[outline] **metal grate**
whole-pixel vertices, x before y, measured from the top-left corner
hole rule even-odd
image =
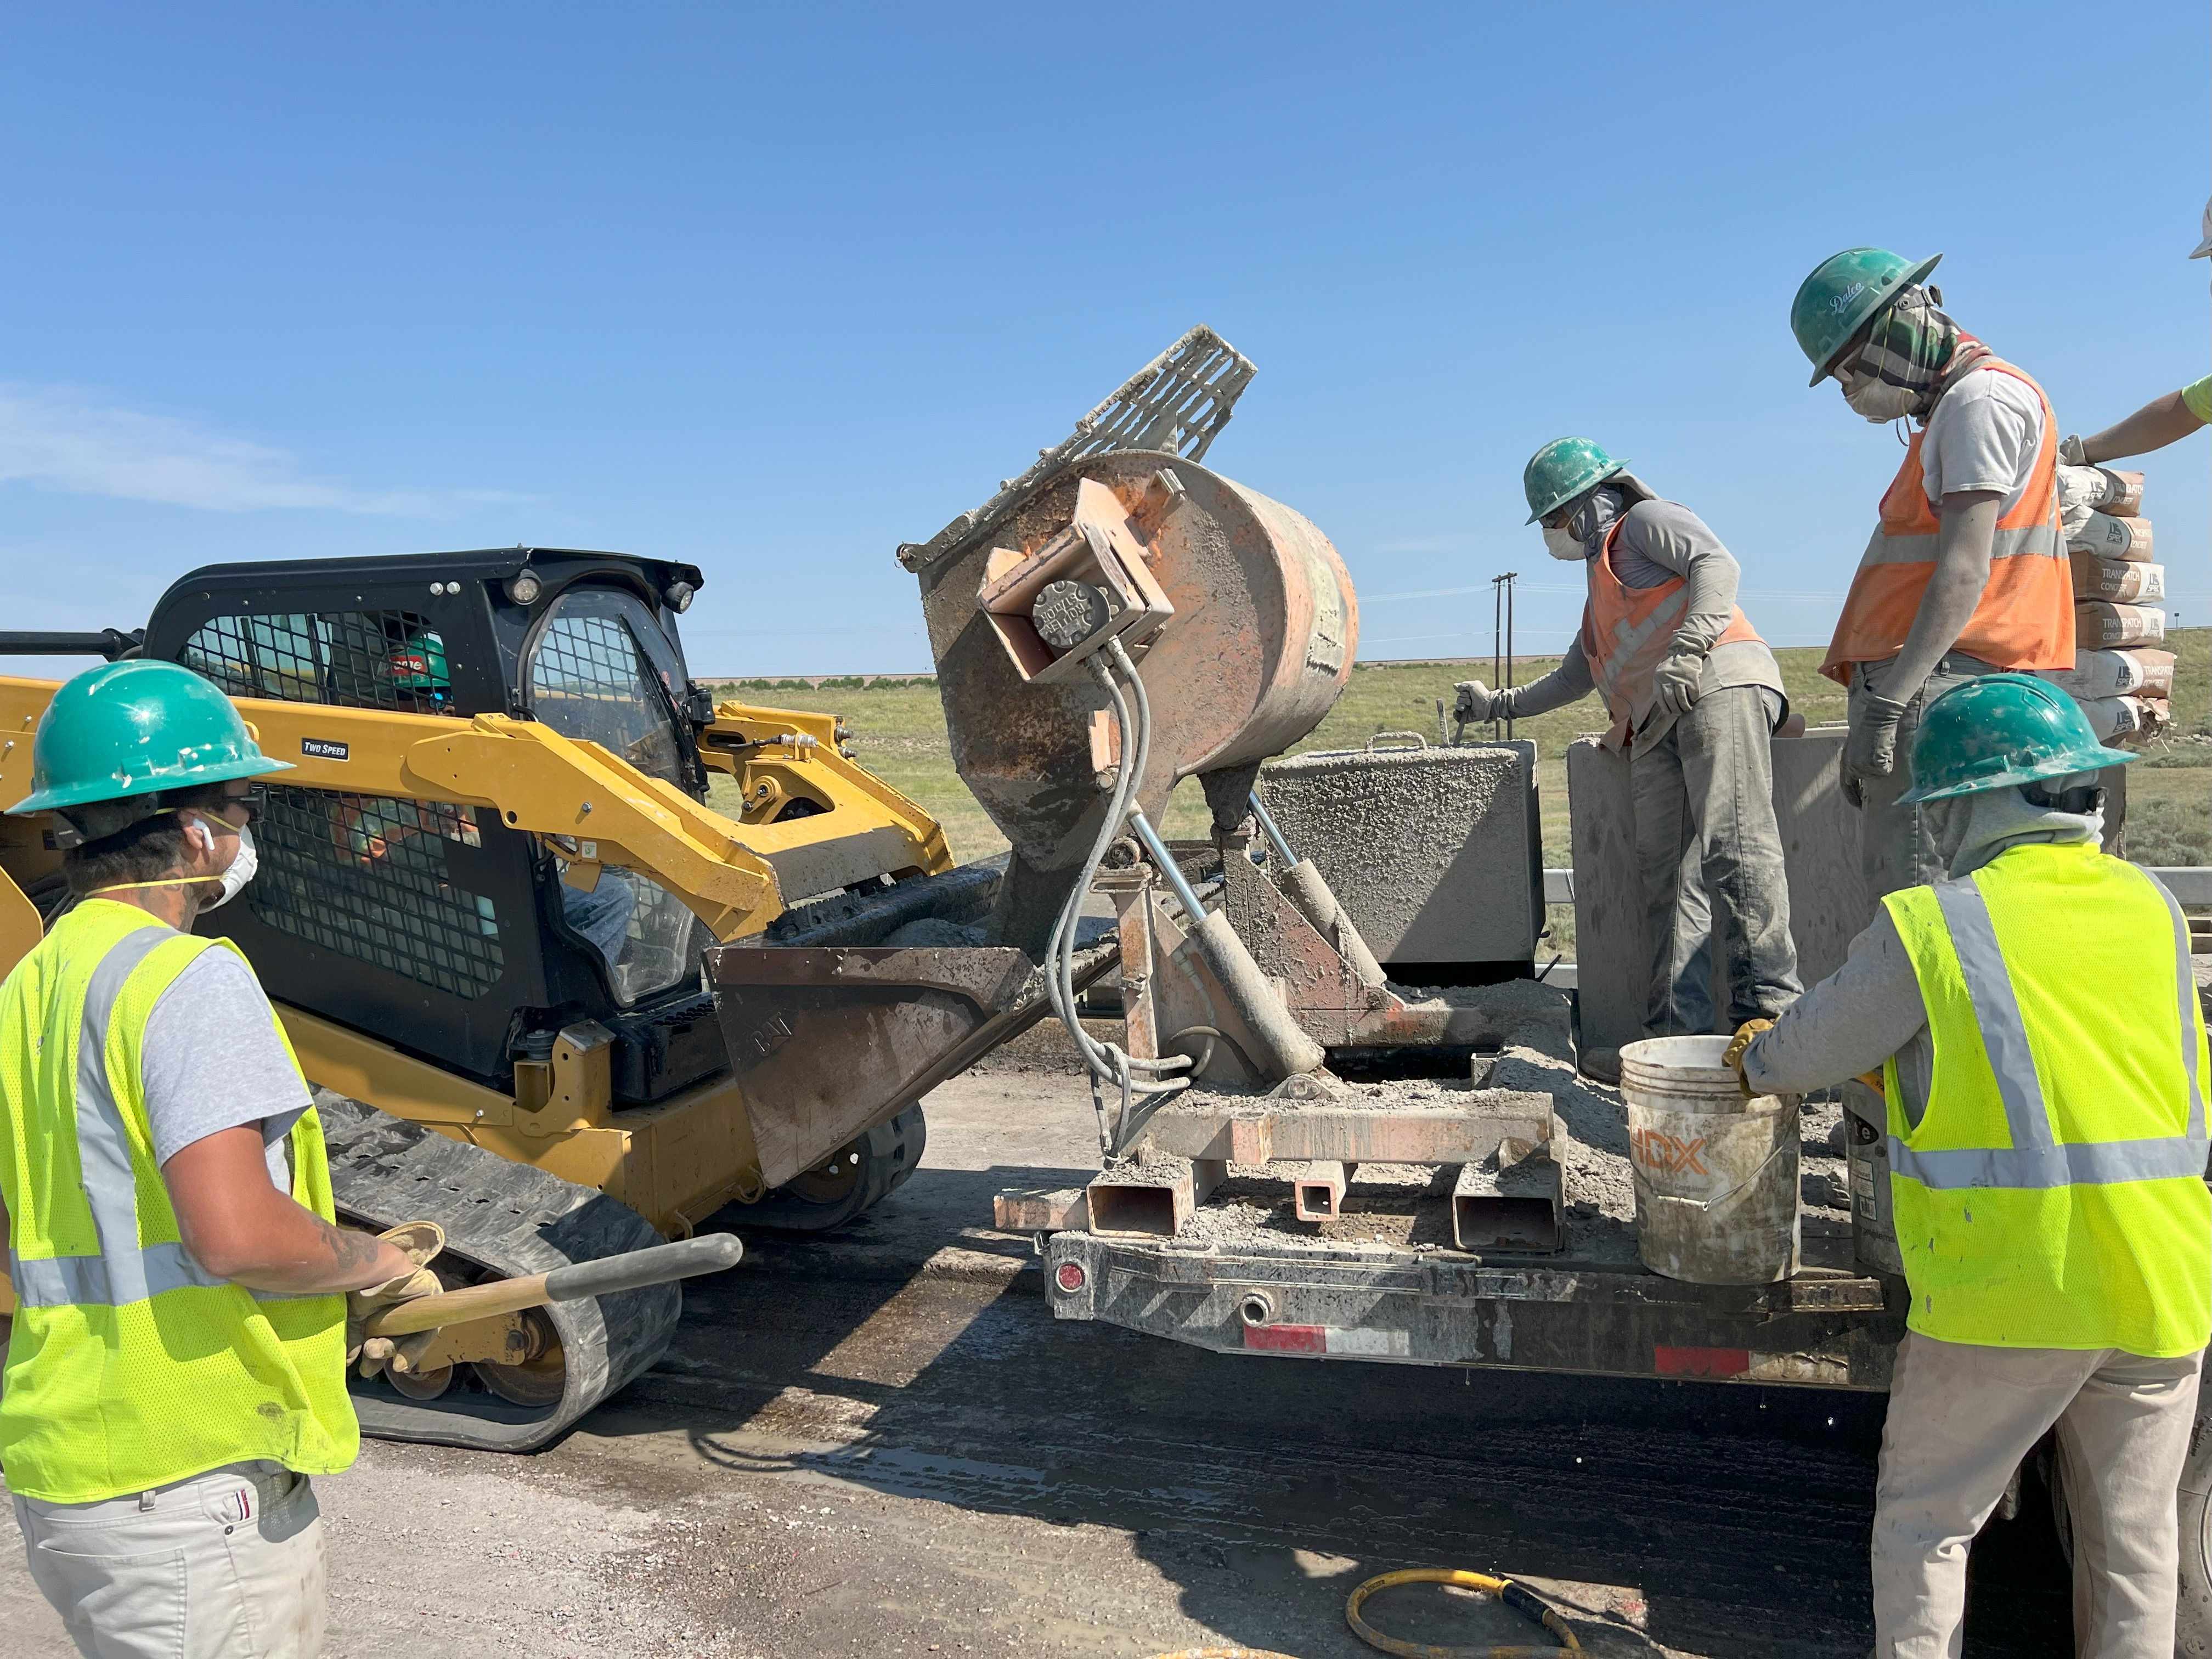
[[[492,899],[459,889],[447,878],[445,845],[481,845],[473,808],[272,786],[267,811],[254,826],[259,872],[244,892],[253,915],[266,926],[357,961],[367,963],[465,999],[473,999],[499,981],[504,969],[497,917]]]
[[[1234,404],[1256,372],[1255,366],[1209,328],[1195,326],[1079,421],[1073,434],[1060,445],[1041,451],[1037,460],[1018,477],[1002,481],[998,493],[981,507],[957,518],[924,544],[902,544],[897,556],[905,568],[916,573],[1004,518],[1040,481],[1073,461],[1121,449],[1160,451],[1198,462],[1231,417]]]
[[[234,696],[426,713],[452,712],[450,672],[441,637],[422,616],[401,610],[220,617],[206,623],[188,639],[179,660]]]
[[[536,716],[568,738],[597,743],[645,774],[682,785],[682,765],[667,702],[653,669],[611,595],[581,592],[564,598],[532,653],[530,674],[532,708]]]

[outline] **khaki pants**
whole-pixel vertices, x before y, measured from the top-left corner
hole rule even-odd
[[[1898,798],[1914,787],[1910,756],[1922,713],[1937,696],[1967,679],[2002,671],[1991,665],[1954,650],[1942,659],[1907,705],[1897,732],[1894,769],[1887,776],[1863,780],[1860,830],[1862,869],[1870,904],[1891,892],[1946,879],[1948,869],[1917,806],[1898,805]],[[1861,726],[1866,696],[1883,692],[1896,659],[1854,665],[1847,705],[1847,721],[1853,731]]]
[[[34,1580],[87,1659],[315,1659],[323,1648],[326,1556],[319,1508],[307,1479],[264,1462],[230,1466],[145,1493],[86,1504],[48,1504],[15,1495],[13,1501]]]
[[[2178,1563],[2177,1490],[2194,1422],[2203,1352],[2174,1359],[2148,1359],[2115,1350],[2013,1349],[1951,1344],[1908,1332],[1898,1357],[1882,1445],[1872,1548],[1876,1659],[1957,1659],[1961,1651],[1968,1547],[2000,1500],[2014,1469],[2055,1424],[2074,1537],[2074,1611],[2077,1659],[2172,1659],[2174,1651]]]

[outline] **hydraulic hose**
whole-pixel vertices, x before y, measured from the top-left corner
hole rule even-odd
[[[1416,1568],[1385,1573],[1366,1580],[1353,1590],[1346,1605],[1346,1617],[1350,1628],[1366,1644],[1406,1659],[1547,1659],[1559,1652],[1582,1652],[1581,1644],[1566,1622],[1534,1593],[1515,1581],[1464,1570],[1436,1568]],[[1534,1621],[1559,1639],[1559,1646],[1506,1645],[1444,1648],[1407,1641],[1376,1632],[1362,1617],[1362,1607],[1370,1596],[1384,1589],[1415,1583],[1434,1583],[1494,1594],[1504,1605]]]

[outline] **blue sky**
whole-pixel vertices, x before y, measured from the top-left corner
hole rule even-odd
[[[1562,432],[1595,436],[1708,519],[1743,562],[1746,609],[1776,643],[1823,642],[1899,448],[1808,378],[1785,319],[1798,281],[1825,254],[1865,241],[1946,258],[1937,276],[1953,315],[2045,383],[2067,429],[2094,430],[2208,368],[2208,265],[2185,261],[2208,189],[2208,16],[2202,4],[2066,8],[2017,3],[1876,9],[1765,6],[599,6],[172,7],[15,3],[0,24],[0,606],[15,627],[134,625],[172,577],[207,562],[534,543],[620,549],[697,562],[709,579],[686,624],[694,669],[719,675],[926,669],[915,586],[890,556],[979,500],[1191,323],[1212,324],[1261,369],[1208,463],[1308,514],[1338,543],[1362,595],[1364,657],[1488,654],[1492,574],[1522,572],[1522,648],[1558,649],[1579,614],[1578,576],[1547,560],[1519,496],[1523,460]],[[2212,621],[2203,434],[2151,459],[2146,501],[2183,623]]]

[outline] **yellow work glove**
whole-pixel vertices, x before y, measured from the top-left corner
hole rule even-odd
[[[1760,1034],[1774,1028],[1774,1021],[1764,1018],[1755,1018],[1743,1023],[1737,1030],[1723,1054],[1723,1062],[1736,1072],[1742,1089],[1747,1097],[1755,1097],[1757,1092],[1749,1083],[1744,1073],[1745,1057],[1751,1042]]]
[[[359,1362],[361,1376],[373,1377],[392,1355],[402,1340],[367,1336],[367,1322],[381,1310],[400,1303],[442,1291],[446,1286],[428,1265],[443,1249],[444,1231],[434,1223],[424,1221],[404,1224],[377,1236],[397,1245],[416,1265],[410,1273],[347,1295],[347,1364]]]

